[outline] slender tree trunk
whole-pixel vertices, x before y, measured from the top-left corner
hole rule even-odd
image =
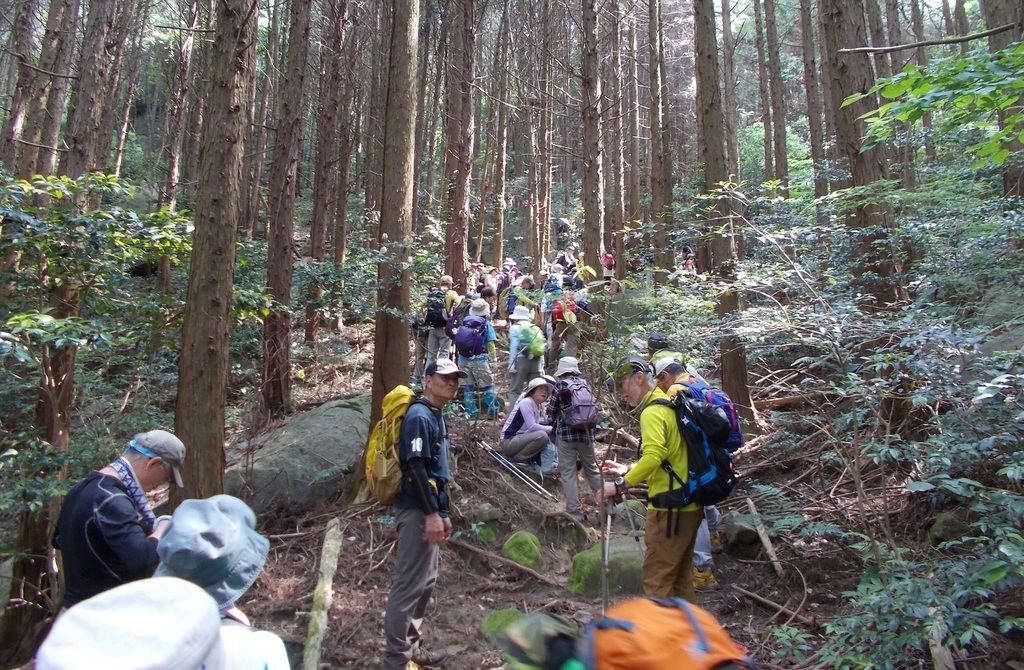
[[[921,9],[920,0],[910,0],[913,29],[915,41],[924,41],[925,37],[924,28],[924,18]],[[924,131],[924,142],[925,154],[929,161],[934,161],[936,157],[935,147],[931,136],[932,118],[930,113],[922,116],[922,127]],[[916,64],[923,68],[927,68],[927,51],[923,48],[917,48],[915,55]],[[908,139],[909,150],[913,152],[916,148]],[[894,37],[894,43],[898,43]]]
[[[667,168],[666,163],[670,162],[670,150],[666,143],[666,126],[664,98],[667,94],[667,88],[662,78],[664,53],[661,48],[662,42],[661,0],[649,0],[648,35],[649,74],[650,78],[650,155],[649,166],[651,186],[651,206],[653,229],[655,283],[664,283],[674,264],[674,253],[668,241],[667,221],[670,217],[671,202],[665,197],[669,187],[666,183]]]
[[[871,46],[881,47],[888,46],[880,8],[877,0],[862,0],[866,17]],[[872,61],[876,78],[892,77],[892,70],[889,54],[876,53]]]
[[[36,75],[32,68],[36,14],[38,10],[38,0],[19,0],[10,29],[8,51],[11,57],[17,62],[15,86],[9,97],[10,101],[6,119],[0,137],[0,163],[9,170],[17,163],[18,142],[21,138],[27,109]]]
[[[445,170],[445,208],[447,225],[445,244],[445,272],[453,277],[459,289],[465,289],[468,232],[469,228],[469,201],[472,151],[474,131],[475,0],[452,0],[450,7],[453,17],[451,35],[452,42],[449,70],[449,113]]]
[[[760,0],[754,0],[755,28],[754,39],[757,53],[758,69],[759,95],[764,136],[764,180],[769,181],[775,179],[775,170],[773,164],[774,153],[773,148],[772,117],[772,109],[770,104],[769,81],[766,58],[762,16]]]
[[[612,49],[611,58],[611,74],[609,82],[607,110],[609,118],[610,134],[610,181],[614,195],[612,203],[611,226],[605,229],[604,250],[615,254],[617,259],[621,257],[616,252],[618,241],[621,237],[625,219],[625,198],[624,135],[628,114],[623,94],[622,22],[618,3],[612,3],[610,10],[611,25],[609,31]]]
[[[337,268],[344,266],[347,242],[347,224],[348,206],[351,190],[349,182],[352,165],[352,157],[359,134],[360,113],[357,109],[357,87],[355,81],[355,76],[357,57],[362,45],[362,31],[355,30],[350,33],[346,48],[345,62],[350,64],[346,74],[346,83],[341,115],[342,123],[340,131],[339,165],[337,206],[334,211],[334,250],[333,259]]]
[[[820,198],[828,194],[828,176],[822,127],[822,102],[816,58],[811,0],[800,0],[800,23],[803,52],[803,67],[806,98],[810,151],[814,172],[814,197]]]
[[[989,36],[988,41],[990,53],[994,53],[1010,47],[1014,42],[1020,42],[1024,37],[1024,8],[1019,0],[980,0],[981,7],[986,26],[990,28],[1008,24],[1014,24],[1014,29]],[[1019,138],[1010,141],[1011,158],[1004,163],[1003,170],[1004,196],[1024,197],[1024,144]],[[1019,101],[1014,107],[999,111],[999,124],[1001,129],[1005,127],[1010,116],[1024,112]]]
[[[290,342],[291,326],[290,312],[294,243],[293,237],[296,190],[296,172],[303,129],[302,125],[304,116],[303,97],[309,44],[311,0],[292,0],[288,38],[288,65],[280,100],[278,128],[269,185],[269,211],[271,230],[268,248],[267,286],[271,295],[282,308],[269,314],[264,321],[264,370],[262,394],[264,418],[278,417],[290,410],[291,398]]]
[[[768,61],[771,104],[772,109],[775,174],[780,183],[779,194],[784,197],[789,197],[786,117],[786,93],[782,75],[780,48],[775,9],[775,0],[764,0],[764,18]]]
[[[280,39],[279,30],[281,3],[270,3],[269,11],[270,17],[265,57],[265,66],[257,109],[254,114],[255,136],[252,146],[252,151],[246,158],[245,173],[248,177],[246,191],[245,207],[240,229],[241,235],[250,240],[258,231],[263,238],[264,226],[258,226],[260,215],[260,202],[268,139],[268,124],[272,118],[271,111],[272,104],[270,94],[275,85],[276,77],[271,73],[276,69]]]
[[[431,46],[434,40],[434,30],[436,14],[433,0],[428,0],[421,12],[421,27],[422,39],[418,39],[418,47],[417,100],[421,102],[417,106],[414,172],[413,199],[413,229],[415,233],[421,232],[422,223],[425,219],[420,205],[423,186],[423,170],[426,159],[425,147],[426,129],[426,105]]]
[[[543,0],[542,33],[543,44],[540,64],[539,95],[539,119],[537,156],[538,166],[538,173],[536,201],[538,244],[538,259],[548,256],[552,248],[550,237],[551,221],[552,153],[553,126],[552,122],[553,74],[552,62],[555,52],[555,27],[557,22],[551,0]]]
[[[375,36],[374,46],[376,57],[371,74],[373,78],[364,131],[365,135],[366,170],[364,176],[364,212],[366,228],[365,246],[369,247],[373,245],[379,234],[379,223],[380,200],[382,189],[383,141],[385,132],[383,117],[388,91],[387,72],[388,74],[389,40],[392,8],[390,2],[383,2],[378,9],[378,26]]]
[[[600,109],[603,102],[601,82],[599,77],[598,22],[596,0],[583,0],[581,46],[583,148],[582,157],[582,201],[584,213],[584,230],[582,250],[582,263],[594,268],[600,268],[600,252],[603,236],[604,202],[604,178],[602,172],[603,149],[600,125]]]
[[[867,311],[890,310],[904,295],[896,270],[891,241],[892,223],[891,212],[886,204],[869,203],[859,206],[845,223],[851,240],[850,257],[854,277],[853,286],[870,298],[861,305]],[[830,82],[833,101],[846,99],[853,94],[869,90],[873,83],[869,57],[863,53],[839,54],[839,50],[865,44],[866,32],[863,12],[843,0],[821,0],[821,9],[829,60]],[[853,186],[866,186],[888,176],[883,148],[862,149],[862,141],[866,131],[863,116],[874,109],[877,104],[870,96],[836,110],[837,146],[849,165]]]
[[[223,492],[225,411],[237,231],[244,188],[243,168],[249,122],[247,94],[255,74],[254,52],[248,47],[256,35],[257,17],[252,0],[223,0],[217,3],[216,27],[210,52],[213,69],[207,72],[208,82],[205,92],[208,103],[200,136],[199,178],[195,206],[195,228],[183,326],[174,432],[189,446],[188,466],[182,470],[185,487],[170,489],[173,506],[189,498],[205,498]]]
[[[635,9],[628,16],[627,39],[627,53],[629,54],[627,82],[627,126],[628,130],[627,157],[629,168],[627,179],[626,217],[631,227],[637,226],[641,221],[643,216],[640,195],[641,166],[639,104],[640,96],[639,91],[637,19]],[[625,258],[626,248],[624,237],[616,239],[615,255],[617,260],[616,277],[620,280],[624,279],[628,265]]]
[[[442,37],[450,21],[450,14],[446,11],[442,17],[441,34],[437,41],[437,49],[434,57],[435,67],[432,89],[432,95],[426,144],[426,156],[427,164],[425,184],[427,195],[427,207],[432,210],[437,199],[435,185],[436,145],[438,124],[440,120],[440,106],[441,94],[444,87],[443,80],[445,69],[447,40]]]
[[[725,135],[730,181],[737,182],[741,179],[738,140],[738,111],[736,101],[736,79],[734,67],[734,56],[736,49],[736,45],[733,40],[731,27],[732,19],[730,8],[732,0],[721,0],[723,84],[723,92]]]
[[[407,381],[409,374],[409,324],[405,315],[409,310],[409,271],[400,269],[409,258],[412,233],[415,134],[417,98],[416,87],[419,17],[419,0],[393,0],[393,22],[390,47],[388,95],[385,108],[386,130],[383,155],[383,176],[384,192],[381,201],[380,248],[388,250],[394,260],[381,262],[378,266],[378,305],[388,308],[376,316],[371,425],[381,417],[381,403],[385,394],[397,385]]]
[[[954,29],[950,33],[960,36],[968,35],[970,28],[965,6],[965,0],[955,0],[953,13]],[[961,54],[966,55],[968,48],[968,42],[960,42],[959,49]]]
[[[816,29],[818,34],[820,75],[822,93],[823,111],[826,145],[826,156],[829,167],[830,184],[832,191],[849,187],[848,169],[838,167],[842,159],[836,139],[836,111],[842,100],[834,101],[832,96],[830,62],[830,58],[826,44],[824,22],[820,9],[821,1],[817,0],[819,8]]]
[[[497,107],[497,125],[495,141],[496,149],[494,157],[495,191],[495,227],[492,252],[492,265],[499,268],[504,256],[504,233],[506,202],[507,151],[508,139],[509,93],[508,78],[510,45],[509,16],[509,0],[504,0],[501,23],[499,31],[499,62],[503,64],[499,71],[495,103]]]

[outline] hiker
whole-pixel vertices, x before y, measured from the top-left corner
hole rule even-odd
[[[562,466],[561,479],[562,488],[566,498],[566,513],[577,521],[583,520],[582,508],[578,491],[576,467],[569,466],[579,463],[588,484],[594,494],[599,494],[602,487],[602,478],[596,463],[594,445],[594,426],[579,422],[580,409],[574,408],[573,399],[582,391],[587,402],[593,407],[594,396],[585,379],[581,376],[577,359],[567,355],[560,360],[554,376],[557,381],[548,409],[548,419],[554,428],[555,442],[559,462]],[[596,427],[596,407],[594,407],[594,424]]]
[[[511,460],[523,463],[528,462],[543,451],[548,442],[553,427],[541,423],[542,411],[541,407],[547,402],[551,394],[552,386],[544,377],[538,376],[530,381],[523,396],[519,399],[503,425],[499,445],[501,453]]]
[[[605,284],[609,284],[615,276],[615,256],[611,252],[606,250],[602,256],[602,263],[603,277]]]
[[[576,283],[571,276],[565,275],[563,282],[563,287],[559,293],[552,293],[550,314],[552,329],[546,362],[549,369],[553,368],[562,355],[576,356],[579,345],[579,332],[576,326],[578,309],[572,289]]]
[[[701,507],[694,502],[677,510],[661,506],[671,486],[670,474],[661,467],[665,460],[686,485],[688,473],[686,444],[678,426],[674,408],[652,402],[656,400],[669,401],[668,396],[655,385],[652,370],[646,360],[631,354],[619,360],[606,383],[619,391],[630,406],[640,410],[640,428],[643,451],[640,458],[631,468],[611,460],[602,462],[601,471],[617,475],[615,482],[604,482],[602,493],[605,499],[610,499],[645,480],[648,484],[648,502],[645,527],[646,551],[642,568],[644,592],[651,597],[681,596],[692,603],[695,599],[692,570],[695,537],[702,518]]]
[[[451,537],[452,526],[448,513],[449,508],[446,487],[450,477],[448,433],[442,412],[446,404],[458,395],[459,381],[468,375],[446,358],[427,365],[423,401],[409,406],[401,425],[398,444],[400,464],[403,475],[401,489],[393,502],[398,536],[393,580],[387,603],[384,624],[386,646],[382,666],[383,670],[418,670],[419,665],[432,665],[443,661],[447,654],[429,654],[421,644],[420,629],[437,579],[439,547]]]
[[[414,345],[413,364],[410,382],[414,388],[420,388],[422,384],[423,371],[426,366],[428,338],[429,340],[430,327],[425,324],[422,315],[418,314],[414,314],[410,323],[410,335]]]
[[[513,312],[516,306],[522,305],[529,309],[536,307],[537,303],[530,294],[535,288],[535,283],[533,277],[529,275],[525,275],[511,285],[503,292],[499,295],[497,303],[500,315],[508,316]]]
[[[222,631],[216,605],[212,598],[199,587],[182,579],[162,577],[134,581],[116,587],[78,603],[59,616],[36,654],[34,667],[38,670],[78,670],[82,668],[101,668],[117,670],[157,669],[204,670],[240,667],[231,665],[221,637]]]
[[[184,500],[172,515],[166,532],[158,544],[159,563],[155,577],[176,577],[196,584],[214,599],[219,610],[222,641],[225,645],[231,668],[258,670],[288,670],[289,662],[282,640],[275,634],[253,628],[247,616],[235,606],[235,602],[249,589],[261,572],[269,551],[269,541],[255,530],[256,514],[242,501],[230,495],[217,495],[210,498]]]
[[[695,588],[699,589],[712,587],[716,582],[713,572],[713,553],[720,551],[722,547],[719,529],[721,516],[716,506],[710,505],[703,508],[704,517],[698,530],[695,543],[693,576]],[[658,386],[671,400],[684,388],[678,382],[684,375],[689,376],[682,362],[683,357],[679,353],[662,350],[666,355],[660,358],[654,366],[654,378]]]
[[[490,416],[496,416],[500,408],[500,403],[494,390],[494,384],[490,361],[496,360],[496,335],[490,320],[490,307],[485,300],[478,298],[472,302],[466,318],[456,333],[455,340],[459,369],[467,374],[462,383],[464,408],[469,415],[475,416],[479,410],[477,399],[478,395],[482,396],[484,410]]]
[[[655,331],[650,334],[647,339],[647,353],[652,365],[656,362],[657,358],[660,358],[659,352],[668,350],[670,345],[667,338],[663,333]]]
[[[174,434],[161,430],[153,430],[135,435],[117,460],[98,471],[94,471],[70,489],[62,504],[51,545],[62,552],[65,577],[64,606],[70,607],[88,598],[124,583],[152,576],[158,562],[157,542],[167,529],[167,517],[156,518],[145,494],[173,481],[183,487],[180,471],[185,455],[185,446]]]
[[[449,275],[443,275],[439,279],[436,287],[427,294],[424,322],[430,329],[428,333],[426,365],[429,365],[439,358],[450,358],[451,340],[446,333],[445,329],[449,316],[454,310],[460,300],[459,294],[452,289],[454,279]]]
[[[555,262],[562,267],[564,272],[568,274],[574,275],[576,271],[577,261],[576,253],[577,247],[573,244],[566,247],[566,249],[558,255]]]
[[[509,361],[508,370],[512,377],[509,394],[508,407],[514,407],[526,381],[541,375],[543,356],[547,345],[540,328],[531,322],[532,316],[531,311],[523,305],[517,305],[508,317],[512,325],[509,329]]]

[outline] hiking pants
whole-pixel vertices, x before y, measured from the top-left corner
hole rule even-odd
[[[420,642],[420,628],[437,579],[439,546],[427,543],[425,532],[425,515],[421,509],[399,509],[395,508],[398,537],[393,581],[388,598],[384,622],[385,646],[382,670],[403,670],[411,659],[414,649]]]
[[[710,570],[713,564],[712,556],[711,533],[718,532],[721,515],[715,506],[704,507],[704,517],[699,527],[695,542],[694,565],[699,570]]]
[[[548,357],[547,364],[552,367],[555,366],[562,355],[576,357],[579,346],[579,341],[578,330],[574,324],[570,324],[564,321],[558,321],[553,323],[553,333],[549,342]],[[564,352],[561,351],[564,345]]]
[[[557,449],[562,489],[566,499],[566,512],[571,515],[579,515],[582,511],[577,485],[578,474],[576,470],[577,455],[582,463],[582,472],[591,490],[595,494],[602,489],[602,478],[596,463],[594,446],[593,442],[587,441],[578,442],[574,441],[566,441],[556,436],[555,442]]]
[[[427,353],[427,342],[430,337],[421,337],[417,334],[414,338],[414,362],[412,374],[412,380],[422,383],[423,379],[423,373],[425,369]]]
[[[508,458],[520,462],[526,462],[541,452],[548,442],[548,434],[541,430],[519,434],[509,439],[502,439],[499,443],[501,453]]]
[[[542,362],[541,358],[537,357],[531,359],[527,353],[521,353],[516,357],[515,366],[516,370],[513,374],[509,395],[508,408],[514,408],[526,383],[542,374]]]
[[[646,551],[642,568],[642,577],[645,596],[658,598],[681,597],[692,603],[696,602],[692,576],[693,558],[696,534],[703,518],[703,511],[656,510],[648,509],[646,514],[645,533]],[[672,537],[667,536],[671,519]]]
[[[443,327],[434,327],[429,330],[427,345],[427,352],[426,365],[428,366],[438,358],[449,359],[451,356],[450,351],[452,342],[445,332]]]

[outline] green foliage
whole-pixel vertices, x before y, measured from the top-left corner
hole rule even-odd
[[[902,124],[918,122],[925,114],[933,114],[936,127],[939,131],[969,127],[979,129],[984,135],[967,149],[978,157],[974,167],[987,163],[1002,164],[1011,156],[1013,141],[1024,141],[1024,108],[1020,105],[1024,90],[1024,41],[993,55],[979,46],[966,56],[951,56],[931,62],[926,69],[909,63],[900,74],[881,80],[867,93],[847,100],[844,105],[868,95],[878,95],[889,100],[865,117],[868,123],[867,147],[891,140]],[[1005,113],[1002,129],[998,123],[999,112]]]

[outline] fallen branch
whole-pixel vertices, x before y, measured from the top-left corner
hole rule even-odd
[[[450,539],[448,543],[457,547],[468,550],[484,557],[501,565],[515,569],[531,577],[547,584],[561,589],[565,586],[555,582],[535,571],[498,555],[459,540]]]
[[[323,544],[320,562],[318,583],[314,591],[312,609],[309,620],[307,636],[303,654],[303,670],[318,670],[322,643],[327,628],[328,616],[333,596],[333,581],[337,568],[342,539],[339,520],[333,517],[328,524]]]
[[[777,574],[780,578],[784,576],[784,572],[781,564],[776,554],[766,529],[754,504],[751,498],[747,497],[746,502],[752,516],[756,529]]]
[[[807,617],[754,593],[735,585],[729,585],[729,587],[738,593],[760,604],[776,610],[780,613],[785,614],[798,621],[812,628],[816,628],[820,625],[811,618]]]
[[[825,398],[826,392],[811,393],[792,396],[788,396],[754,401],[753,404],[756,410],[760,411],[779,408]]]

